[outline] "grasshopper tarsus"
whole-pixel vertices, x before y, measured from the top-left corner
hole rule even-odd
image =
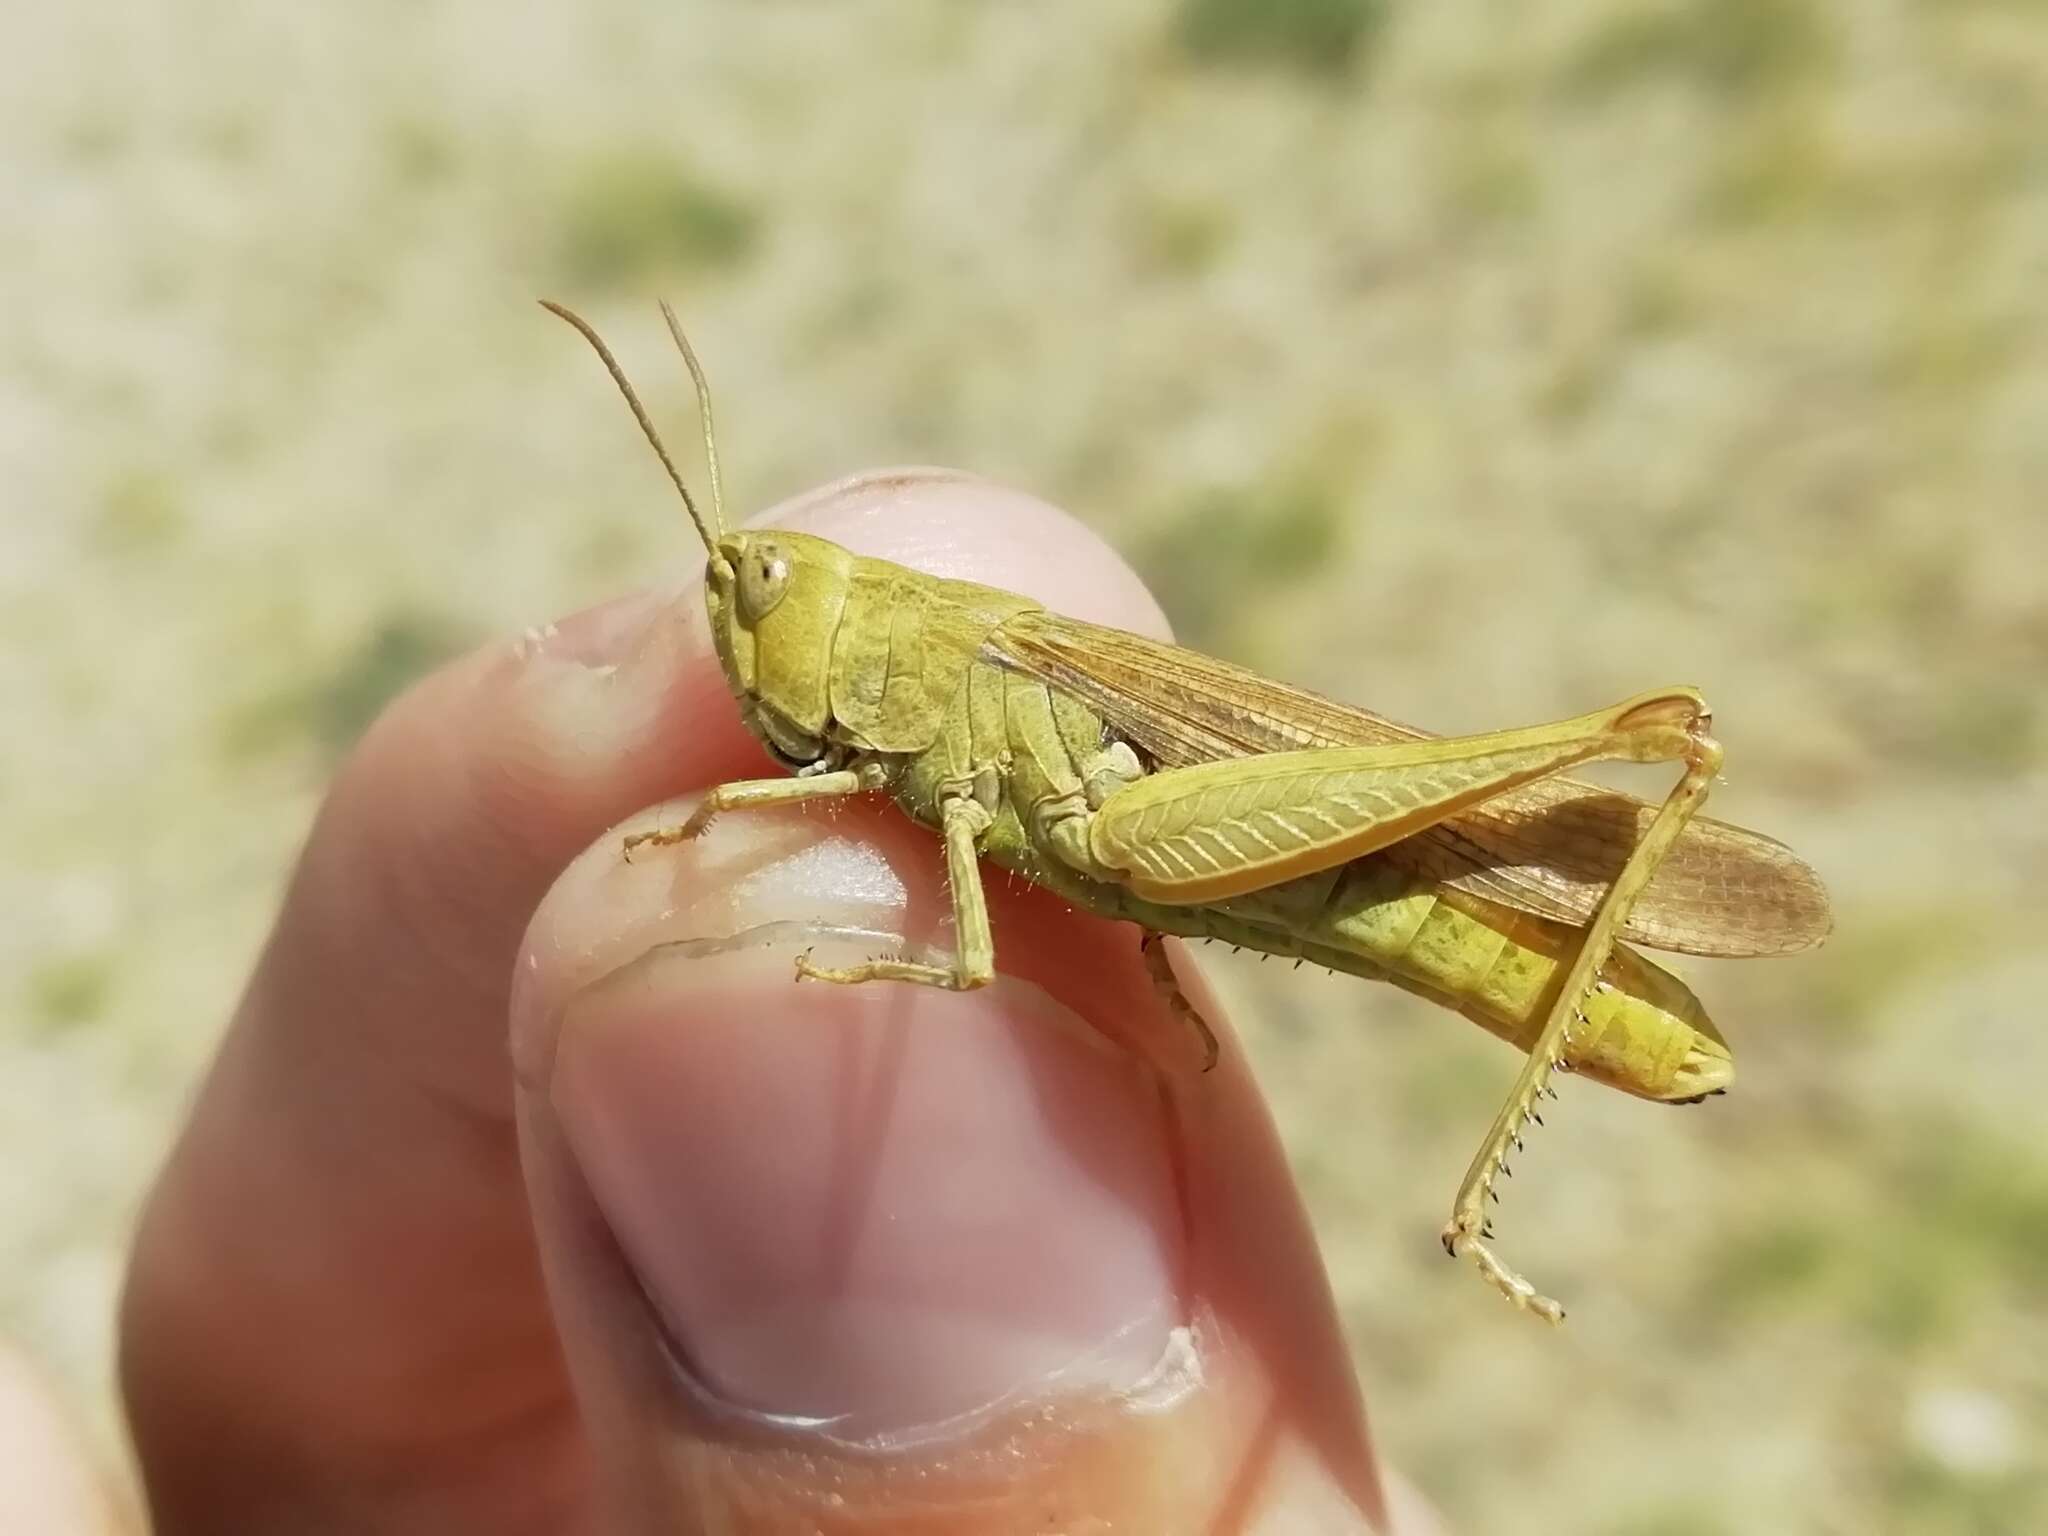
[[[633,863],[636,850],[669,846],[689,840],[693,834],[687,825],[677,827],[666,827],[628,835],[622,839],[621,850],[622,861],[629,864]]]
[[[1514,1306],[1555,1325],[1564,1321],[1564,1309],[1560,1304],[1537,1291],[1529,1282],[1500,1261],[1487,1245],[1492,1236],[1491,1223],[1460,1216],[1447,1225],[1442,1234],[1443,1245],[1452,1257],[1470,1257],[1484,1279]]]
[[[924,985],[947,991],[971,991],[987,985],[993,976],[959,966],[945,967],[899,957],[877,957],[846,967],[823,967],[812,963],[808,949],[796,961],[797,978],[839,985],[858,985],[877,980],[889,980]]]

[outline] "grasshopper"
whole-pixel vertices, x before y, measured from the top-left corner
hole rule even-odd
[[[1827,896],[1815,872],[1778,841],[1696,815],[1723,760],[1705,700],[1692,687],[1668,687],[1557,723],[1442,739],[1179,647],[1064,617],[1004,590],[925,575],[797,532],[732,530],[725,522],[708,384],[673,310],[661,309],[696,387],[712,497],[706,518],[609,348],[581,317],[543,300],[594,346],[682,498],[707,551],[706,600],[717,655],[746,724],[789,775],[716,785],[681,825],[633,835],[626,847],[688,841],[724,812],[881,792],[942,838],[958,941],[952,965],[889,957],[832,969],[798,958],[797,977],[843,985],[888,980],[962,991],[989,983],[996,962],[979,861],[987,859],[1089,911],[1140,925],[1144,963],[1171,1010],[1198,1031],[1213,1065],[1216,1039],[1176,983],[1160,935],[1215,939],[1394,984],[1461,1013],[1528,1055],[1461,1183],[1441,1241],[1518,1307],[1556,1323],[1564,1311],[1495,1254],[1487,1201],[1556,1071],[1572,1071],[1649,1100],[1686,1103],[1726,1090],[1732,1054],[1687,986],[1622,942],[1705,956],[1786,954],[1819,943],[1830,925]],[[1601,760],[1681,765],[1680,779],[1659,806],[1559,775]]]

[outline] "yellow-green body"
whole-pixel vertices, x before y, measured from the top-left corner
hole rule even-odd
[[[1394,984],[1460,1013],[1524,1050],[1532,1044],[1579,941],[1578,930],[1422,881],[1376,854],[1211,904],[1152,902],[1076,866],[1048,832],[1058,808],[1081,811],[1117,740],[1097,714],[1055,686],[984,658],[1000,626],[1041,606],[997,589],[935,578],[796,534],[775,534],[792,572],[789,594],[725,649],[756,727],[786,752],[822,742],[889,763],[891,796],[911,817],[937,828],[943,798],[954,786],[968,786],[993,817],[979,844],[984,857],[1092,912],[1177,936],[1216,940]],[[1570,1068],[1644,1098],[1685,1101],[1725,1086],[1733,1075],[1730,1054],[1689,988],[1627,947],[1616,946],[1562,1059]]]

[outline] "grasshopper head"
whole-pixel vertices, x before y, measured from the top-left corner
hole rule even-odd
[[[779,531],[722,533],[712,547],[706,573],[706,601],[716,652],[749,726],[787,767],[802,766],[824,756],[831,713],[829,687],[833,642],[851,583],[856,558],[841,546],[813,536]]]

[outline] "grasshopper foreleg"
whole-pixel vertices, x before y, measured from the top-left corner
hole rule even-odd
[[[1703,800],[1722,761],[1722,748],[1707,732],[1710,717],[1702,706],[1687,724],[1686,769],[1611,885],[1559,990],[1555,1002],[1506,1101],[1462,1181],[1443,1240],[1449,1254],[1472,1258],[1485,1278],[1517,1306],[1555,1323],[1563,1321],[1563,1309],[1503,1262],[1489,1248],[1486,1209],[1496,1176],[1505,1170],[1509,1149],[1519,1147],[1522,1128],[1568,1049],[1572,1024],[1584,1022],[1584,1005],[1613,949],[1616,935],[1645,886]]]
[[[957,957],[952,967],[898,958],[879,958],[846,967],[828,968],[812,965],[807,952],[796,961],[797,978],[849,985],[874,980],[897,980],[957,991],[979,988],[994,979],[994,948],[976,843],[992,822],[989,812],[969,795],[947,798],[942,809],[942,827],[956,931]]]
[[[733,781],[708,790],[688,818],[681,824],[628,835],[623,842],[623,854],[629,861],[635,849],[647,846],[666,846],[689,841],[702,834],[720,813],[731,810],[803,803],[815,799],[839,798],[883,787],[886,782],[880,764],[864,764],[857,767],[806,776]]]

